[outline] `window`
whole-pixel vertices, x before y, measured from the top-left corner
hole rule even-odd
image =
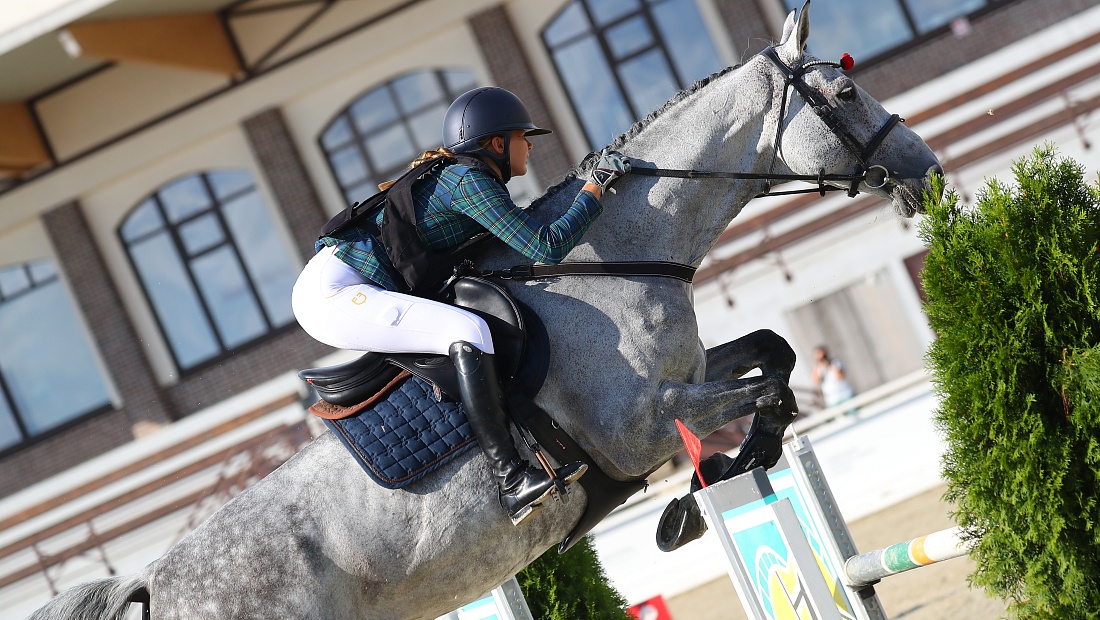
[[[956,18],[967,15],[993,4],[997,0],[881,0],[871,10],[863,0],[835,0],[826,3],[814,4],[812,11],[812,35],[808,43],[809,52],[821,58],[838,60],[844,52],[851,53],[858,63],[869,59],[948,24]],[[787,11],[801,8],[803,0],[784,0]]]
[[[88,339],[79,323],[76,311],[50,260],[0,267],[0,362],[0,450],[7,449],[76,418],[109,406],[110,396]]]
[[[542,37],[592,147],[599,148],[629,128],[632,123],[655,109],[687,86],[721,68],[721,63],[694,0],[574,0],[565,6],[543,31]]]
[[[118,231],[179,368],[184,371],[217,357],[293,321],[290,294],[299,269],[277,233],[275,225],[249,173],[241,171],[213,171],[186,176],[167,184],[140,203],[124,220]]]
[[[378,192],[378,184],[398,177],[412,160],[424,151],[441,147],[443,121],[447,108],[457,97],[476,86],[473,74],[466,70],[447,69],[415,72],[396,78],[369,91],[356,99],[327,126],[320,137],[320,144],[335,178],[348,203],[360,201]]]

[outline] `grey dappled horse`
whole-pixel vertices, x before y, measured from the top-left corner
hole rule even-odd
[[[131,596],[149,594],[152,619],[390,618],[434,618],[472,600],[508,578],[568,534],[585,506],[584,492],[575,485],[562,502],[551,502],[526,525],[513,527],[498,502],[488,468],[476,449],[404,490],[387,490],[368,479],[333,435],[327,432],[258,484],[242,493],[139,574],[90,582],[62,593],[32,618],[116,618]],[[752,412],[785,428],[797,407],[786,383],[794,365],[794,351],[772,332],[759,332],[706,351],[700,344],[690,285],[672,278],[646,277],[576,277],[508,284],[509,290],[543,317],[553,345],[549,376],[537,400],[613,478],[645,477],[682,447],[673,420],[680,418],[700,436]],[[726,169],[760,174],[841,175],[868,169],[799,94],[789,90],[777,63],[758,55],[738,69],[722,71],[681,94],[612,144],[641,167]],[[769,187],[763,180],[655,178],[631,174],[605,197],[606,211],[567,259],[571,261],[668,261],[698,266],[718,237],[749,200]],[[903,217],[917,213],[928,173],[939,168],[934,155],[916,134],[899,125],[887,133],[869,162],[889,170],[890,177],[861,183],[859,189],[890,199]],[[807,69],[803,86],[834,107],[835,125],[864,146],[893,118],[831,64]],[[787,67],[801,67],[809,23],[805,6],[798,18],[789,15],[776,53]],[[571,175],[531,207],[546,222],[565,210],[583,182]],[[480,257],[479,266],[501,268],[523,262],[517,253],[497,248]],[[740,378],[755,367],[763,374]]]

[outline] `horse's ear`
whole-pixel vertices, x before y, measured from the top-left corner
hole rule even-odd
[[[792,10],[788,15],[784,23],[783,32],[778,45],[782,45],[786,43],[788,39],[794,30],[796,22],[795,18],[796,12]]]
[[[807,0],[800,11],[791,11],[788,15],[785,21],[782,36],[779,44],[780,46],[788,44],[792,34],[796,37],[794,43],[798,52],[804,51],[809,33],[809,16],[808,11],[811,0]]]
[[[810,28],[809,15],[810,0],[806,1],[798,15],[797,25],[795,28],[795,34],[797,38],[798,48],[801,52],[805,50]]]

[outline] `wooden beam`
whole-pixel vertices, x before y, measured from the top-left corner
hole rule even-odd
[[[220,18],[214,13],[198,13],[73,23],[61,32],[58,39],[71,57],[86,57],[121,62],[131,62],[200,70],[232,76],[240,72],[241,68]]]
[[[19,174],[29,169],[50,162],[49,154],[36,125],[30,110],[24,102],[0,103],[0,172]]]

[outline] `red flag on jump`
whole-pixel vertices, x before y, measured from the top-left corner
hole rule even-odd
[[[699,438],[692,433],[678,418],[675,422],[690,459],[693,465],[702,488],[707,486],[700,471],[701,445]]]

